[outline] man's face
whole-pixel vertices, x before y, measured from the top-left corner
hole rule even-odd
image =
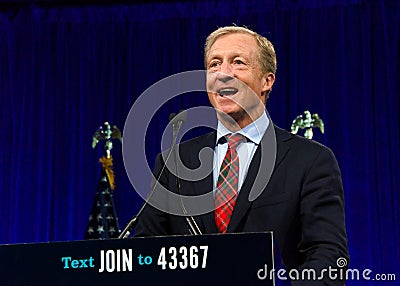
[[[236,33],[220,36],[211,47],[207,56],[207,88],[209,100],[215,109],[221,114],[228,114],[238,123],[241,128],[249,124],[256,119],[264,112],[266,96],[265,93],[271,89],[274,81],[274,76],[272,73],[266,74],[262,74],[259,62],[259,52],[256,40],[250,35],[242,33]]]

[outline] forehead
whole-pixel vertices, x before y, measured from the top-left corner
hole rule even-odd
[[[210,48],[207,58],[211,58],[216,56],[220,56],[224,54],[235,54],[251,57],[255,57],[258,52],[258,47],[256,39],[252,35],[244,33],[233,33],[229,34],[223,35],[217,38]]]

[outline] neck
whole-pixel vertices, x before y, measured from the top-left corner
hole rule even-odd
[[[220,122],[229,130],[232,132],[236,132],[242,129],[257,120],[263,113],[265,109],[263,108],[257,110],[251,114],[251,115],[247,113],[233,114],[228,114],[220,112],[217,113],[217,117]]]

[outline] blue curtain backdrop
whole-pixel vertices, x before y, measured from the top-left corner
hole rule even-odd
[[[276,47],[278,67],[274,89],[268,102],[268,109],[275,124],[290,130],[291,120],[306,109],[320,114],[325,123],[326,133],[322,135],[317,129],[314,138],[333,149],[341,167],[345,191],[347,226],[352,267],[369,268],[374,272],[397,273],[400,262],[400,180],[399,128],[400,116],[400,6],[396,0],[310,1],[279,0],[273,1],[201,1],[106,5],[56,6],[25,5],[1,6],[0,15],[0,186],[0,243],[13,243],[76,240],[83,238],[96,188],[100,169],[98,159],[103,152],[102,142],[96,150],[91,147],[92,134],[106,120],[122,129],[131,106],[144,90],[159,80],[179,72],[203,69],[203,44],[207,35],[217,27],[232,24],[245,25],[268,37]],[[120,144],[115,142],[113,152],[117,185],[114,196],[120,226],[124,226],[141,205],[141,200],[132,187],[125,172]],[[159,141],[170,113],[189,107],[209,104],[205,95],[177,98],[165,105],[154,117],[147,136],[147,152],[150,167],[160,147]],[[351,281],[347,285],[366,285],[362,282]]]

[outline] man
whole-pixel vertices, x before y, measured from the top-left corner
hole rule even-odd
[[[216,167],[206,176],[197,180],[186,178],[177,179],[168,168],[161,172],[164,163],[161,155],[157,157],[154,173],[164,187],[173,192],[190,196],[212,193],[214,204],[213,210],[206,213],[195,216],[195,220],[202,233],[216,233],[273,231],[275,240],[287,269],[314,269],[319,270],[337,267],[336,262],[339,258],[348,259],[347,240],[345,226],[343,191],[339,167],[331,150],[321,144],[292,134],[275,126],[267,115],[265,105],[274,83],[276,70],[276,55],[272,44],[265,38],[246,28],[233,26],[220,28],[208,36],[205,46],[205,63],[207,71],[207,87],[209,100],[217,112],[218,126],[216,131],[180,144],[179,154],[183,164],[190,169],[198,169],[205,160],[201,161],[198,154],[206,147],[212,148],[215,154],[208,157],[208,161],[212,161]],[[147,206],[141,216],[134,236],[189,234],[188,225],[184,217],[167,213],[151,206]],[[323,281],[307,281],[300,285],[343,285],[343,281],[332,281],[328,277]],[[268,160],[273,165],[268,173]],[[276,153],[272,142],[276,142]]]

